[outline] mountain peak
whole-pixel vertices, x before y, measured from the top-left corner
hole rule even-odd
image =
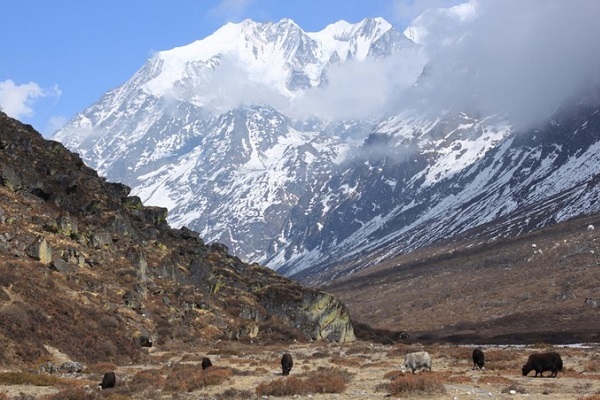
[[[261,90],[274,91],[273,95],[291,98],[298,91],[320,85],[328,67],[349,58],[363,60],[368,56],[375,43],[394,27],[382,18],[368,18],[356,24],[341,21],[330,25],[318,32],[306,33],[293,20],[285,18],[277,22],[258,22],[248,19],[238,23],[228,23],[207,37],[187,45],[160,52],[150,61],[155,67],[146,69],[154,73],[147,77],[144,89],[147,93],[157,97],[168,95],[202,106],[208,105],[215,92],[222,90],[221,81],[227,76],[245,76],[244,82],[238,82],[248,88],[240,90],[254,91]]]

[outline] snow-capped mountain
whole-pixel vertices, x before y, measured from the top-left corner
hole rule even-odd
[[[506,114],[478,110],[479,83],[451,107],[446,101],[457,93],[440,72],[462,73],[461,88],[482,74],[480,69],[445,58],[427,62],[416,44],[378,17],[353,24],[338,22],[317,33],[307,33],[290,20],[264,24],[249,21],[227,25],[202,41],[156,54],[127,82],[77,116],[54,136],[110,180],[125,182],[147,204],[169,207],[169,223],[198,230],[207,241],[220,241],[245,260],[262,262],[281,272],[309,281],[322,281],[360,269],[384,258],[481,227],[488,241],[500,235],[519,233],[600,208],[596,186],[600,132],[600,106],[594,101],[572,101],[573,106],[560,108],[537,125],[518,123]],[[379,101],[394,107],[378,107],[379,113],[353,112],[357,102],[362,110]],[[344,96],[331,98],[330,87],[343,87]]]
[[[310,190],[316,190],[330,177],[346,153],[368,134],[373,121],[331,122],[313,118],[293,119],[283,113],[292,106],[308,100],[304,89],[320,85],[329,79],[328,69],[347,63],[414,54],[419,48],[383,19],[375,18],[352,24],[341,21],[315,33],[305,33],[292,21],[285,19],[275,24],[261,24],[247,20],[238,24],[227,24],[212,35],[189,45],[157,53],[124,85],[104,95],[100,101],[78,115],[53,137],[81,154],[83,159],[109,179],[126,183],[147,203],[169,207],[171,223],[176,226],[186,225],[199,231],[207,240],[225,242],[233,252],[249,260],[264,260],[287,224],[291,213],[303,204]]]

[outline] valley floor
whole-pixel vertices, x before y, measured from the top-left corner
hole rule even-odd
[[[101,378],[101,371],[112,366],[106,363],[86,367],[83,373],[62,377],[60,383],[51,386],[13,385],[0,386],[0,393],[4,393],[11,399],[64,399],[83,394],[90,399],[242,399],[275,398],[269,394],[277,390],[289,393],[279,398],[343,399],[367,399],[388,397],[392,386],[398,389],[406,386],[410,392],[393,394],[394,398],[473,399],[600,399],[600,345],[572,346],[482,346],[486,356],[486,367],[484,371],[473,370],[470,358],[473,346],[404,344],[384,345],[361,341],[347,344],[319,343],[262,346],[235,342],[219,342],[204,348],[196,348],[191,352],[180,349],[151,348],[147,365],[113,366],[118,376],[117,387],[100,392],[94,389]],[[561,354],[565,367],[556,378],[522,377],[521,368],[530,353],[553,349]],[[401,369],[405,353],[422,349],[431,352],[434,366],[431,372],[403,373]],[[280,357],[283,352],[290,352],[294,359],[294,365],[289,377],[281,377]],[[345,389],[338,393],[306,393],[317,386],[340,391],[340,376],[346,381]],[[211,358],[214,366],[202,372],[199,364],[205,355]],[[199,379],[204,382],[202,387],[195,386]],[[415,390],[420,385],[425,391]]]

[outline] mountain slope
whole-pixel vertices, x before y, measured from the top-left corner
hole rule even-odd
[[[328,69],[340,63],[382,58],[414,51],[416,46],[382,19],[368,19],[358,24],[339,22],[315,33],[305,33],[291,21],[283,20],[276,24],[260,24],[250,21],[227,25],[204,40],[157,54],[124,85],[108,93],[98,102],[80,114],[53,137],[79,154],[91,166],[110,179],[125,182],[147,203],[167,207],[170,211],[169,222],[177,226],[187,226],[199,231],[206,240],[226,243],[233,253],[250,260],[264,260],[284,230],[292,213],[313,203],[310,192],[316,194],[348,151],[356,146],[369,131],[373,121],[329,122],[317,119],[294,119],[272,106],[244,106],[246,91],[269,94],[268,99],[252,98],[253,103],[287,98],[295,103],[309,101],[299,89],[318,85],[329,79]]]
[[[486,242],[455,237],[382,262],[351,275],[329,283],[325,288],[340,297],[348,306],[354,320],[366,322],[381,330],[379,340],[396,340],[391,333],[401,327],[408,331],[410,342],[451,342],[469,345],[477,344],[590,343],[599,341],[600,321],[597,317],[600,292],[597,282],[600,277],[598,253],[598,225],[600,214],[595,213],[542,228],[533,232]]]
[[[110,361],[127,363],[145,358],[141,340],[149,339],[160,345],[185,345],[221,339],[252,340],[265,343],[293,338],[298,340],[323,339],[338,341],[352,340],[354,336],[346,308],[331,295],[304,287],[257,264],[250,265],[231,255],[223,244],[206,245],[197,233],[186,228],[173,229],[166,222],[167,209],[145,205],[124,184],[107,182],[58,142],[45,140],[30,127],[0,113],[0,315],[0,358],[5,366],[30,365],[51,359],[51,347],[80,362]]]
[[[598,150],[600,135],[600,104],[588,104],[560,109],[547,124],[522,131],[514,131],[508,126],[500,124],[495,130],[473,119],[474,126],[467,128],[467,132],[480,131],[482,136],[461,137],[460,130],[449,129],[440,139],[445,146],[437,150],[430,148],[394,165],[389,158],[364,166],[362,171],[352,168],[359,180],[348,172],[347,186],[352,178],[362,183],[368,182],[371,186],[356,189],[359,198],[343,199],[327,214],[339,217],[328,223],[341,225],[349,220],[357,225],[344,236],[340,235],[334,238],[339,242],[329,256],[333,264],[348,264],[343,267],[329,269],[319,265],[309,270],[297,272],[297,276],[313,282],[317,282],[364,267],[391,256],[403,253],[470,230],[489,223],[486,230],[477,229],[473,234],[485,241],[492,241],[500,237],[530,232],[545,226],[581,215],[599,211]],[[428,135],[452,126],[445,120],[441,128],[438,124]],[[394,134],[389,136],[385,147],[395,147]],[[363,222],[359,219],[365,209],[372,209]],[[368,261],[361,260],[359,255],[371,253]],[[323,229],[342,231],[325,225]],[[389,205],[376,199],[388,199]],[[416,168],[416,173],[410,173],[410,168]],[[315,243],[316,248],[322,247],[322,243]],[[326,271],[317,278],[321,269]],[[293,264],[287,264],[286,268],[293,268]]]

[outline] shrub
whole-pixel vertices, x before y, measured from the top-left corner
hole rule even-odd
[[[232,371],[227,368],[221,368],[213,367],[203,370],[197,364],[187,365],[178,364],[172,368],[168,375],[164,390],[170,392],[190,392],[209,385],[218,385],[233,375]]]
[[[434,394],[445,394],[446,392],[443,382],[438,376],[426,373],[420,374],[408,374],[394,378],[387,386],[387,390],[393,395],[411,395]]]
[[[256,388],[256,394],[260,396],[273,396],[280,397],[285,396],[304,395],[308,394],[309,389],[305,381],[297,377],[289,377],[273,380],[275,381],[260,383]]]
[[[342,393],[346,388],[347,383],[350,378],[349,374],[343,370],[331,368],[318,368],[320,369],[308,373],[298,377],[290,377],[278,379],[270,382],[260,383],[256,389],[256,394],[260,396],[283,396],[304,395],[322,393]]]
[[[387,379],[392,380],[400,376],[404,376],[405,374],[405,373],[399,370],[395,370],[391,371],[387,371],[389,372],[385,373],[384,378]]]
[[[132,390],[142,390],[146,388],[154,388],[156,389],[164,387],[166,380],[161,371],[157,369],[150,369],[146,370],[143,370],[136,373],[131,380],[130,383]]]
[[[347,383],[349,380],[349,375],[343,371],[338,369],[327,369],[319,368],[318,370],[311,373],[309,375],[306,379],[306,383],[311,387],[311,393],[342,393],[346,388]]]

